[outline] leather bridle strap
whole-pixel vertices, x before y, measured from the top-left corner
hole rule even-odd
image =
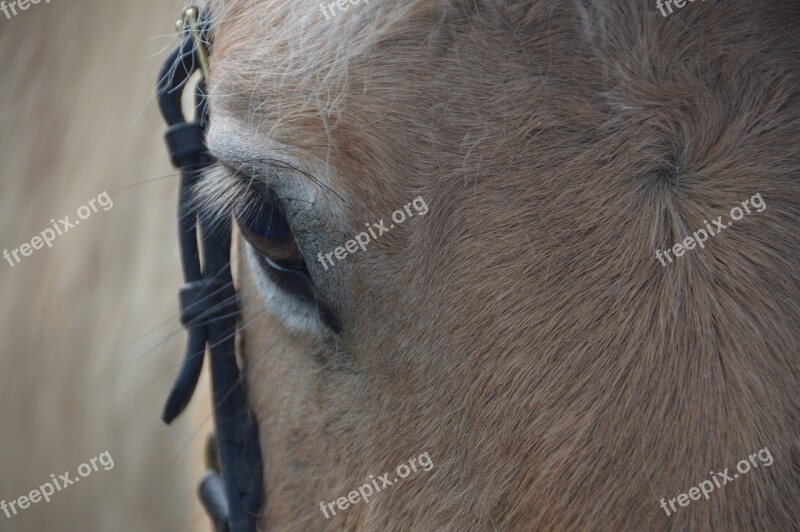
[[[165,137],[172,163],[180,170],[181,177],[179,197],[179,240],[185,282],[180,291],[181,320],[188,332],[188,343],[183,362],[161,417],[168,424],[182,412],[192,397],[200,375],[207,344],[209,349],[216,429],[216,448],[220,471],[208,470],[197,491],[218,532],[253,532],[262,499],[263,478],[257,425],[248,405],[242,377],[236,359],[235,342],[238,311],[230,266],[231,222],[213,221],[197,211],[192,197],[194,185],[214,160],[207,151],[204,139],[208,124],[204,75],[197,84],[195,92],[195,119],[187,122],[182,112],[181,97],[191,75],[201,67],[207,76],[208,16],[188,7],[180,24],[184,38],[168,57],[159,74],[157,89],[159,106],[168,126]],[[202,266],[199,257],[198,234],[202,243]]]

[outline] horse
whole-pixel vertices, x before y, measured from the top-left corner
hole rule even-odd
[[[788,530],[800,523],[800,398],[798,394],[800,172],[797,43],[791,32],[800,18],[798,6],[784,1],[700,2],[665,7],[636,0],[426,0],[322,3],[309,0],[210,0],[213,51],[210,60],[208,149],[219,161],[197,190],[203,210],[237,220],[234,268],[241,312],[240,355],[263,458],[264,494],[259,523],[264,530],[640,530],[729,529]]]

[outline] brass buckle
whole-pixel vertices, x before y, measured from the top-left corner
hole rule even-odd
[[[208,80],[209,76],[209,67],[207,51],[205,44],[202,40],[202,31],[198,19],[199,9],[195,6],[190,6],[183,11],[181,19],[177,21],[176,28],[179,34],[183,36],[189,35],[193,38],[194,50],[200,64],[200,69],[204,80]]]

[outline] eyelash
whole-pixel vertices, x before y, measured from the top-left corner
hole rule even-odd
[[[193,206],[200,216],[204,216],[211,220],[213,224],[223,223],[235,218],[248,220],[256,218],[270,202],[270,198],[264,190],[260,190],[259,183],[254,179],[247,184],[238,176],[234,170],[219,163],[205,170],[193,192]]]
[[[297,244],[280,202],[274,195],[266,191],[260,181],[252,179],[247,182],[224,165],[217,165],[205,173],[196,192],[198,213],[202,216],[207,216],[213,225],[234,220],[245,240],[267,263],[273,269],[284,271],[290,270],[308,275],[302,251]]]

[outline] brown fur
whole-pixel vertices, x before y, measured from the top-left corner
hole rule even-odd
[[[250,393],[260,425],[268,492],[262,525],[273,530],[347,529],[390,530],[790,530],[800,522],[799,323],[800,115],[796,5],[779,1],[695,2],[664,20],[650,1],[370,1],[326,21],[312,0],[217,1],[212,3],[216,27],[212,72],[212,120],[236,120],[236,133],[318,175],[346,200],[322,191],[300,220],[327,219],[336,235],[306,236],[311,243],[342,241],[421,194],[431,208],[426,217],[398,228],[329,274],[312,271],[343,319],[343,332],[320,340],[290,330],[267,315],[245,260],[239,270]],[[652,256],[758,192],[769,206],[664,269]],[[318,508],[426,450],[436,466],[326,521]],[[766,445],[775,459],[772,467],[758,469],[667,518],[659,499],[673,497]]]

